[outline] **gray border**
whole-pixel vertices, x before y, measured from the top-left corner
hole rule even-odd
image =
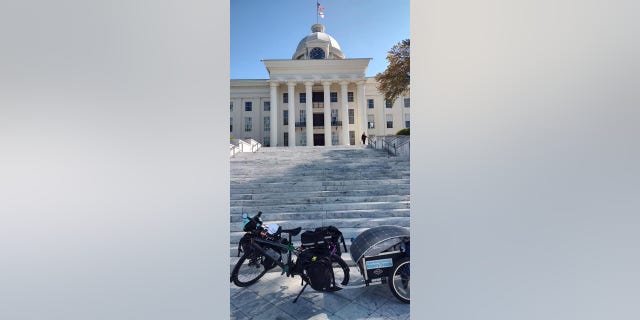
[[[639,179],[640,175],[640,81],[638,1],[625,0],[587,2],[574,0],[546,1],[478,1],[436,0],[412,2],[412,119],[411,190],[412,200],[411,231],[416,255],[412,256],[413,283],[421,285],[413,290],[412,319],[640,319],[637,303],[640,280],[640,258],[638,254],[640,215]]]

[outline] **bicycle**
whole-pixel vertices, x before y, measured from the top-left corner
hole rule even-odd
[[[281,275],[286,275],[288,277],[301,276],[304,286],[294,301],[295,303],[310,282],[296,261],[293,260],[293,255],[298,256],[311,250],[328,254],[334,269],[338,267],[342,269],[342,279],[332,279],[345,286],[349,281],[349,268],[345,261],[338,254],[340,245],[332,241],[327,241],[327,248],[317,247],[302,247],[295,248],[292,243],[292,238],[300,233],[301,227],[293,229],[283,229],[275,224],[263,225],[261,219],[262,211],[245,223],[244,229],[246,233],[240,241],[238,248],[238,255],[243,254],[235,265],[231,274],[231,282],[240,287],[246,287],[254,284],[270,270],[278,266],[282,269]],[[282,261],[282,255],[287,254],[286,262]],[[288,234],[287,238],[282,239],[282,234]]]

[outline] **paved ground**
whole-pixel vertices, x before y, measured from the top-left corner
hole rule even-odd
[[[254,285],[244,288],[240,288],[231,283],[231,319],[280,319],[284,320],[303,319],[312,319],[316,320],[325,319],[349,320],[364,319],[387,319],[402,320],[409,319],[410,305],[401,303],[393,296],[387,284],[370,285],[369,287],[349,288],[333,293],[326,293],[316,292],[308,286],[296,303],[291,303],[302,288],[300,277],[290,278],[280,275],[280,271],[268,273]],[[356,284],[361,283],[361,277],[357,268],[351,268],[350,275],[351,279],[350,284]]]

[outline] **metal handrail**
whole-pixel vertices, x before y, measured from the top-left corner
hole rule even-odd
[[[379,137],[371,135],[373,136],[368,137],[369,141],[369,145],[373,147],[373,148],[386,150],[389,156],[397,156],[399,152],[397,151],[406,145],[410,145],[410,139],[405,140],[404,136],[381,136]]]

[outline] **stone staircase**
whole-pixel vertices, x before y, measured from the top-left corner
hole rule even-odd
[[[242,211],[254,216],[259,211],[263,212],[262,218],[265,223],[277,223],[286,229],[302,227],[303,231],[330,225],[336,226],[343,232],[348,249],[352,238],[369,228],[382,225],[395,225],[409,227],[410,219],[410,170],[408,157],[389,157],[385,151],[358,146],[330,146],[324,147],[279,147],[263,148],[255,153],[240,153],[230,159],[231,177],[230,191],[231,225],[231,269],[237,261],[237,244],[242,235]],[[353,266],[349,253],[343,253],[342,258]],[[296,236],[292,239],[298,246],[300,237]]]

